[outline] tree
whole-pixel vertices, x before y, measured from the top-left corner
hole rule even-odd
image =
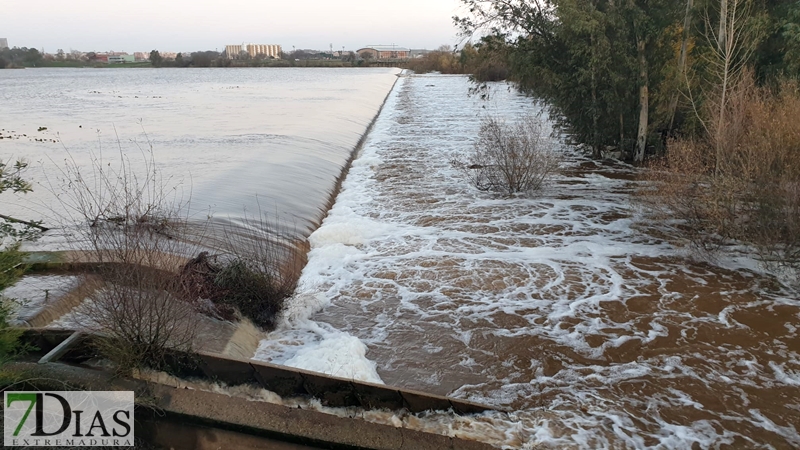
[[[713,91],[709,96],[709,101],[713,110],[711,120],[705,124],[715,148],[715,173],[719,175],[723,169],[724,155],[728,149],[735,146],[734,136],[739,135],[738,130],[730,128],[737,126],[727,115],[738,114],[730,109],[738,105],[730,98],[742,81],[748,62],[758,40],[754,34],[758,32],[747,22],[752,12],[752,4],[750,0],[720,0],[719,19],[719,29],[716,33],[709,27],[707,36],[713,53],[705,60],[710,64],[712,74],[716,80]]]
[[[149,59],[153,67],[161,67],[163,63],[163,58],[157,50],[152,50],[149,55]]]
[[[674,79],[675,84],[681,84],[685,76],[687,58],[688,54],[688,46],[691,34],[690,32],[692,21],[692,15],[694,4],[694,0],[686,0],[686,9],[682,33],[680,53]],[[675,116],[677,109],[680,94],[679,89],[674,88],[669,101],[669,124],[667,129],[671,132],[673,129]]]
[[[211,67],[220,57],[220,53],[213,51],[206,51],[204,52],[195,52],[191,54],[191,65],[198,67]]]
[[[43,60],[43,56],[38,50],[34,48],[26,49],[23,48],[24,53],[23,60],[24,65],[28,66],[32,66],[34,67],[40,64]]]
[[[778,29],[781,37],[785,43],[784,47],[786,51],[782,60],[784,63],[784,72],[791,77],[800,78],[800,4],[794,2],[793,7],[789,12],[786,19]]]
[[[22,172],[27,168],[28,164],[23,161],[17,161],[11,166],[7,163],[0,162],[0,194],[6,191],[10,191],[16,193],[26,193],[32,190],[31,184],[22,178]]]
[[[12,164],[0,161],[0,194],[8,191],[14,193],[18,193],[25,194],[32,191],[32,185],[22,177],[23,172],[27,169],[28,163],[19,160]],[[10,237],[14,240],[23,239],[27,239],[35,237],[37,233],[43,229],[40,222],[32,222],[20,220],[0,213],[0,245],[5,237]]]
[[[664,67],[671,59],[672,40],[677,37],[668,31],[682,16],[682,1],[674,0],[552,0],[545,2],[522,0],[461,0],[470,11],[470,16],[454,18],[464,35],[470,35],[481,29],[489,29],[496,38],[508,42],[511,77],[521,89],[548,102],[561,118],[559,124],[580,142],[590,145],[595,156],[599,156],[604,147],[610,145],[631,152],[636,160],[642,160],[655,128],[662,126],[653,122],[653,117],[661,119],[664,114],[652,114],[653,110],[663,108],[659,88],[665,73]],[[636,128],[635,140],[626,136],[627,130]]]
[[[30,224],[25,228],[14,227],[21,221],[3,215],[0,219],[0,244],[4,244],[0,249],[0,367],[19,352],[21,348],[19,340],[22,330],[9,324],[9,320],[12,309],[12,301],[2,296],[2,291],[13,284],[25,271],[23,253],[19,252],[19,238],[30,237]],[[31,184],[22,178],[22,173],[28,165],[20,160],[11,165],[0,161],[0,194],[7,191],[15,193],[26,193],[32,190]],[[11,236],[11,243],[3,242]]]

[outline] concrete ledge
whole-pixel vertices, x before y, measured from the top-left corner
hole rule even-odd
[[[145,411],[137,410],[137,421],[141,419],[139,413],[153,412],[153,406],[166,414],[165,419],[185,424],[195,424],[257,436],[261,436],[324,448],[358,450],[363,449],[386,450],[489,450],[494,448],[488,444],[365,421],[358,418],[341,417],[316,411],[296,408],[203,391],[181,388],[117,377],[106,371],[56,363],[39,364],[33,363],[10,363],[7,367],[59,385],[41,386],[47,389],[59,389],[74,388],[92,390],[123,390],[136,392],[137,399],[145,399]]]
[[[399,391],[399,393],[402,398],[404,406],[410,411],[416,413],[430,410],[437,411],[450,409],[452,405],[449,399],[442,397],[407,390]]]
[[[495,448],[482,443],[385,425],[366,422],[359,419],[344,418],[314,411],[291,408],[283,406],[231,397],[220,399],[221,395],[217,394],[158,386],[151,391],[158,398],[162,399],[158,406],[169,412],[206,418],[216,422],[223,422],[257,430],[268,430],[280,435],[290,435],[308,443],[319,442],[335,442],[339,448],[351,448],[385,450],[431,450],[458,449],[486,450]]]
[[[357,399],[361,406],[366,409],[400,409],[404,406],[403,398],[398,390],[381,386],[377,386],[365,383],[353,383],[354,392]]]
[[[302,375],[298,372],[288,371],[281,368],[270,365],[258,363],[259,364],[251,364],[255,371],[255,377],[257,381],[261,386],[282,396],[294,396],[306,394]]]
[[[199,360],[200,368],[207,377],[213,380],[218,380],[232,386],[241,384],[252,383],[255,379],[255,371],[249,362],[235,359],[224,359],[204,353],[199,355]]]
[[[74,330],[48,329],[30,328],[23,331],[22,340],[36,347],[38,353],[45,354],[51,351],[74,333]]]
[[[448,410],[452,408],[457,414],[474,414],[492,410],[502,410],[465,400],[445,397],[413,390],[341,378],[300,369],[276,365],[265,362],[250,360],[250,364],[258,375],[256,379],[265,389],[278,393],[279,390],[287,393],[282,395],[301,394],[310,395],[320,399],[325,406],[357,406],[367,409],[384,408],[398,410],[405,408],[414,413],[432,410]],[[219,358],[231,362],[232,358]]]
[[[466,415],[499,409],[463,400],[395,387],[336,377],[310,371],[258,361],[200,352],[195,355],[172,351],[171,356],[174,360],[171,365],[177,372],[190,377],[199,376],[231,386],[247,384],[258,385],[283,397],[308,396],[319,399],[323,405],[333,407],[361,407],[367,409],[377,409],[384,408],[394,410],[406,409],[413,413],[435,410],[453,410],[456,414]],[[72,334],[69,330],[26,330],[25,339],[40,347],[44,353],[48,353]],[[81,361],[86,359],[86,350],[91,349],[90,336],[64,348],[62,359],[70,361]]]
[[[464,400],[452,398],[401,388],[342,378],[275,364],[202,352],[191,354],[179,352],[169,352],[170,366],[177,373],[185,377],[198,377],[232,386],[249,384],[256,385],[285,397],[308,396],[319,399],[323,405],[333,407],[361,407],[365,409],[377,409],[384,408],[392,410],[406,409],[412,413],[452,410],[457,414],[466,415],[501,409]],[[68,330],[26,330],[25,339],[42,348],[42,353],[48,353],[72,334]],[[91,337],[87,336],[66,347],[60,359],[76,362],[85,361],[87,350],[92,348]]]
[[[412,390],[337,377],[290,367],[277,365],[261,361],[237,359],[230,357],[200,353],[205,373],[212,375],[212,379],[231,385],[250,383],[256,383],[266,389],[284,396],[306,395],[320,399],[323,405],[334,407],[345,407],[354,406],[369,409],[384,408],[398,410],[405,408],[415,413],[431,410],[448,410],[452,408],[457,414],[472,414],[499,409],[459,399],[450,398]]]

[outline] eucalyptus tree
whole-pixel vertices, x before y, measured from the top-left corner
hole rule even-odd
[[[505,38],[513,48],[510,57],[513,78],[523,90],[546,101],[562,117],[561,123],[578,141],[589,145],[597,156],[605,146],[614,146],[631,153],[636,161],[643,160],[646,147],[656,129],[665,127],[667,113],[652,114],[653,108],[666,109],[667,102],[660,86],[667,72],[664,67],[674,62],[679,36],[674,25],[685,17],[683,0],[461,0],[468,11],[467,16],[454,18],[464,35],[487,32]]]

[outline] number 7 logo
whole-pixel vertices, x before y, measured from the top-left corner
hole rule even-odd
[[[32,393],[8,393],[7,396],[7,404],[4,406],[7,408],[11,406],[11,404],[17,401],[26,401],[31,402],[27,410],[22,417],[20,422],[16,428],[13,435],[18,436],[21,429],[25,423],[31,411],[36,404],[38,400],[40,394]]]

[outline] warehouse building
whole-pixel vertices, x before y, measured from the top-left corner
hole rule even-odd
[[[410,59],[410,50],[407,48],[400,47],[393,45],[373,45],[357,50],[358,55],[362,58],[379,60],[384,59]]]

